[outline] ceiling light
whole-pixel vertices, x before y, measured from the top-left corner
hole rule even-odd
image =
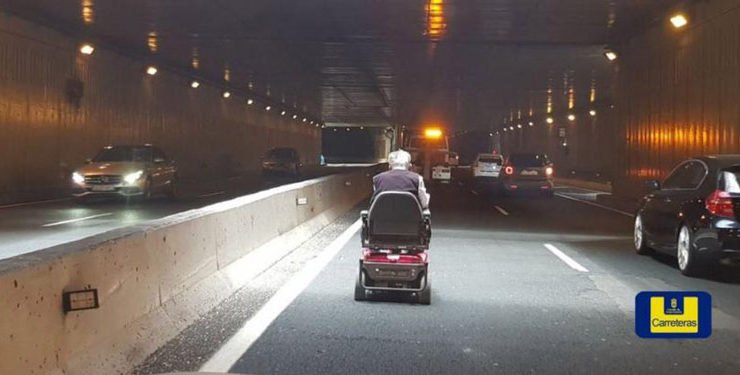
[[[574,114],[569,114],[567,117],[569,121],[575,121],[576,117]]]
[[[288,113],[284,110],[282,112],[281,110],[281,115],[284,116]]]
[[[347,128],[347,132],[348,131],[351,129]]]
[[[618,57],[617,53],[614,51],[608,49],[604,52],[604,56],[610,61],[613,61],[617,59]]]
[[[670,21],[675,28],[678,29],[682,28],[688,24],[688,21],[685,15],[684,15],[680,13],[676,14],[670,18]]]
[[[191,88],[196,89],[200,86],[200,84],[197,80],[193,80],[191,83]]]
[[[153,76],[157,74],[158,70],[155,66],[149,66],[146,71],[147,74],[151,76]]]
[[[510,126],[509,129],[513,131],[514,130],[514,126]]]
[[[517,124],[517,128],[521,129],[522,127],[522,125],[521,124]]]
[[[597,113],[596,110],[592,109],[589,111],[589,115],[593,117],[594,115],[595,117]]]
[[[294,114],[292,117],[293,119],[297,119],[298,116]]]
[[[548,124],[552,124],[554,123],[554,119],[552,117],[548,117],[547,116],[546,121]]]
[[[250,105],[252,105],[254,102],[254,100],[250,98],[250,99],[247,100],[247,104]]]
[[[304,122],[308,121],[306,120],[308,119],[304,117],[302,120]]]
[[[230,98],[231,94],[229,91],[224,91],[223,94],[223,98],[227,99]]]
[[[273,108],[269,105],[265,107],[266,112],[267,111],[269,111]]]
[[[529,123],[528,121],[528,125],[531,127],[534,126],[534,122],[530,121]]]
[[[506,132],[509,130],[506,128],[504,128],[503,131]]]
[[[94,53],[95,49],[96,48],[92,45],[87,43],[80,46],[80,53],[84,54],[85,55],[91,55]]]

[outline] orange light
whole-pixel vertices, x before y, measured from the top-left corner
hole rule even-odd
[[[443,133],[441,129],[437,128],[429,128],[425,129],[424,134],[426,138],[432,138],[434,139],[442,137]]]

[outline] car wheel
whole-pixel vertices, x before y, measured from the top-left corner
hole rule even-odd
[[[647,245],[647,241],[644,230],[643,226],[643,222],[640,213],[635,218],[633,238],[636,254],[644,255],[652,253],[652,249]]]
[[[176,175],[171,182],[167,192],[167,197],[171,200],[176,200],[178,197],[178,180]]]
[[[152,184],[153,185],[151,177],[147,177],[143,193],[141,197],[143,201],[149,200],[152,198],[153,194],[152,190],[153,188]]]
[[[431,293],[432,289],[431,282],[428,277],[429,276],[425,275],[426,280],[425,281],[425,287],[418,294],[418,303],[424,305],[430,305],[431,303]]]
[[[687,225],[683,225],[679,232],[677,240],[677,265],[682,274],[689,276],[696,276],[700,274],[701,268],[700,262],[697,258],[693,241],[693,236],[690,229]]]
[[[357,301],[364,301],[367,299],[366,292],[365,288],[362,285],[361,275],[359,273],[356,280],[356,281],[354,293],[354,300]]]

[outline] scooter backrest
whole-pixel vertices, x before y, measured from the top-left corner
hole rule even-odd
[[[417,198],[413,194],[406,192],[383,192],[376,196],[368,213],[369,231],[370,236],[418,237],[423,221],[422,210]]]

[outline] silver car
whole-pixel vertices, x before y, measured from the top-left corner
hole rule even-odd
[[[92,159],[88,160],[86,165],[79,167],[72,175],[73,195],[79,199],[96,196],[105,197],[132,197],[149,198],[155,194],[162,193],[173,199],[177,193],[177,170],[174,162],[167,157],[162,150],[151,145],[138,145],[134,146],[106,146]]]

